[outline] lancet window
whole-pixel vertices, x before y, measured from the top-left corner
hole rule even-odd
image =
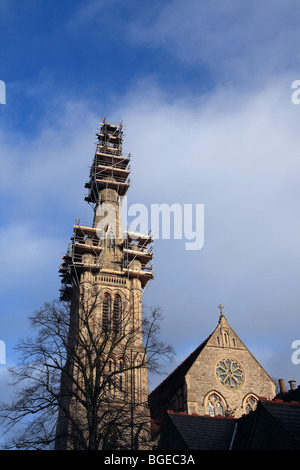
[[[111,314],[111,298],[109,294],[105,294],[103,299],[102,310],[102,329],[104,332],[108,332],[109,330]]]
[[[114,299],[113,308],[113,331],[116,333],[120,333],[121,327],[121,299],[119,295],[116,295]]]
[[[225,411],[224,410],[224,404],[222,398],[215,392],[211,392],[207,398],[206,405],[206,409],[207,413],[211,416],[224,416]]]

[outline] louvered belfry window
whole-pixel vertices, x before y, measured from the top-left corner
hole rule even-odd
[[[120,333],[121,315],[121,299],[119,295],[116,295],[115,299],[114,297],[113,314],[113,331],[116,333]]]
[[[111,307],[111,299],[109,295],[110,294],[105,294],[104,299],[103,297],[102,314],[102,330],[106,332],[108,332],[109,331]]]

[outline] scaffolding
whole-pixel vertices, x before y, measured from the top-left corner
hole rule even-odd
[[[130,185],[129,175],[130,173],[130,154],[125,156],[122,152],[123,127],[122,122],[118,125],[109,124],[103,119],[99,133],[96,134],[98,138],[93,163],[90,169],[90,178],[85,187],[90,190],[85,198],[86,201],[92,204],[97,204],[99,201],[99,192],[106,188],[110,188],[116,190],[119,196],[125,196]]]
[[[99,233],[94,222],[92,224],[75,221],[73,228],[73,234],[66,254],[62,256],[62,263],[59,269],[59,273],[62,278],[61,299],[70,300],[76,287],[78,287],[83,273],[87,272],[96,275],[100,273],[120,277],[125,281],[135,278],[140,280],[143,289],[149,280],[153,279],[153,272],[151,262],[153,258],[152,238],[151,234],[145,235],[128,231],[123,231],[123,237],[112,240],[108,238],[99,237]],[[113,189],[117,196],[115,201],[120,206],[120,198],[125,195],[130,185],[129,177],[130,171],[130,154],[124,156],[122,151],[123,128],[122,123],[117,124],[107,123],[104,118],[99,131],[96,135],[98,140],[92,165],[90,169],[89,180],[85,186],[89,191],[85,199],[93,207],[94,215],[98,205],[109,200],[107,189]],[[108,269],[104,261],[104,253],[108,250],[116,256],[112,267]]]

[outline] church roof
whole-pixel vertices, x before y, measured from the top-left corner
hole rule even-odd
[[[300,403],[288,403],[276,399],[272,401],[259,401],[257,409],[255,411],[256,417],[253,423],[247,446],[248,449],[260,450],[283,449],[292,449],[290,450],[300,449]]]
[[[189,415],[182,413],[177,413],[169,412],[165,424],[159,444],[157,449],[166,450],[229,450],[234,431],[236,420],[232,418],[211,417],[207,416]]]
[[[158,450],[280,450],[300,450],[300,403],[288,403],[278,399],[268,400],[261,398],[258,403],[256,410],[239,418],[226,418],[205,416],[168,412],[158,445]]]

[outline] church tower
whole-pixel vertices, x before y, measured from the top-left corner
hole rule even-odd
[[[91,375],[99,376],[97,388],[104,388],[101,397],[102,403],[98,411],[107,417],[97,420],[98,426],[103,428],[100,435],[106,435],[101,448],[110,448],[113,444],[120,448],[138,448],[139,436],[142,426],[136,410],[147,420],[149,416],[147,405],[148,392],[146,363],[142,339],[142,292],[146,285],[153,277],[151,262],[152,258],[152,235],[132,233],[122,228],[121,211],[122,201],[129,189],[130,155],[124,155],[122,148],[123,134],[122,123],[115,124],[109,123],[104,119],[97,134],[97,143],[88,181],[85,186],[89,190],[85,199],[93,208],[93,222],[89,224],[76,221],[68,250],[60,267],[60,274],[62,278],[61,299],[70,303],[72,324],[77,324],[76,334],[71,335],[71,342],[76,350],[79,335],[84,331],[84,339],[92,332],[93,336],[90,342],[97,342],[97,354],[100,354],[98,367],[93,371],[87,371]],[[70,427],[80,414],[82,417],[79,426],[87,434],[90,430],[85,421],[86,410],[77,411],[78,404],[74,403],[74,396],[87,380],[84,371],[71,359],[67,362],[65,376],[62,377],[62,396],[67,401],[61,407],[58,425],[56,449],[73,448],[77,446],[64,437],[71,434]],[[123,420],[119,427],[123,429],[123,442],[121,446],[117,428],[122,413]],[[88,319],[82,320],[83,312],[88,313]],[[81,350],[81,356],[88,357],[87,351]],[[126,425],[124,418],[126,411],[129,417]],[[108,382],[104,387],[103,381]]]

